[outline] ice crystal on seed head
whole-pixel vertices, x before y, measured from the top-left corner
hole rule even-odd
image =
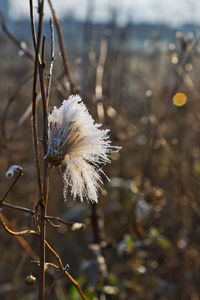
[[[20,172],[21,176],[23,173],[23,168],[21,166],[17,165],[12,165],[7,171],[5,175],[7,178],[13,178],[13,176],[19,172]]]
[[[96,124],[79,96],[70,96],[68,100],[64,100],[60,108],[55,107],[48,117],[49,131],[48,150],[46,158],[52,166],[64,165],[65,169],[63,174],[64,186],[64,196],[66,200],[67,189],[70,188],[73,199],[79,197],[82,202],[84,197],[93,202],[97,202],[97,189],[102,182],[99,174],[101,171],[100,166],[110,161],[108,155],[110,153],[119,151],[120,147],[111,146],[111,142],[108,135],[109,130],[100,130],[101,124]]]

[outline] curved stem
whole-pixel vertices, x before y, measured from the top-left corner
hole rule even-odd
[[[46,244],[49,249],[55,257],[59,264],[61,269],[65,274],[71,281],[75,287],[76,287],[79,293],[83,300],[87,300],[87,298],[80,287],[77,281],[68,273],[63,265],[63,264],[60,257],[56,252],[50,245],[46,240],[45,242]]]

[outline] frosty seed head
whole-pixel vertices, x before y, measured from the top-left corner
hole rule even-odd
[[[7,171],[5,175],[7,178],[13,178],[14,176],[15,175],[21,173],[19,174],[23,175],[23,168],[21,166],[17,165],[12,165]]]
[[[64,100],[60,108],[55,107],[48,117],[48,123],[49,127],[48,132],[48,150],[45,157],[52,166],[65,165],[65,170],[63,174],[64,186],[64,195],[66,199],[67,190],[69,187],[74,200],[78,196],[82,202],[84,197],[93,202],[97,202],[97,189],[102,182],[99,174],[100,170],[100,165],[104,164],[110,161],[107,154],[119,151],[120,147],[111,146],[111,142],[108,135],[109,130],[100,130],[101,124],[96,124],[89,113],[85,105],[77,94],[76,96],[70,96],[68,100]]]

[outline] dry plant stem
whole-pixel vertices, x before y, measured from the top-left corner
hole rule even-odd
[[[57,221],[64,224],[68,225],[72,225],[76,223],[78,223],[76,222],[68,221],[64,220],[59,217],[51,216],[46,216],[47,221],[48,220],[52,220]],[[84,227],[86,225],[83,223],[81,223]],[[79,223],[81,222],[78,222]]]
[[[43,300],[44,298],[45,300],[45,251],[46,229],[46,215],[48,195],[49,175],[50,167],[49,169],[48,163],[45,159],[44,161],[44,174],[43,193],[43,197],[41,202],[40,200],[40,288],[39,299]],[[48,147],[48,107],[45,90],[45,82],[44,80],[45,76],[44,71],[45,73],[44,48],[45,50],[45,36],[43,36],[42,49],[42,61],[39,65],[39,71],[40,85],[41,93],[43,108],[43,140],[44,158],[46,154]]]
[[[44,156],[44,158],[46,154],[48,149],[48,106],[45,89],[45,80],[44,82],[45,74],[45,67],[44,52],[45,40],[45,36],[43,36],[42,49],[42,61],[43,62],[39,63],[39,73],[40,83],[41,93],[43,108],[43,140]],[[44,163],[44,181],[45,179],[47,174],[48,168],[48,164],[45,160]]]
[[[28,209],[28,208],[15,205],[10,203],[4,202],[3,203],[2,201],[1,206],[6,207],[8,207],[12,209],[27,213],[31,215],[32,216],[34,216],[36,213],[37,212],[31,209]],[[54,216],[48,216],[48,215],[45,217],[47,221],[52,220],[53,220],[66,225],[72,225],[78,222],[75,222],[64,220],[58,217]],[[80,223],[84,226],[86,225],[84,223]]]
[[[4,217],[2,213],[2,208],[0,211],[0,219],[4,228],[9,234],[17,236],[32,235],[37,235],[38,237],[38,233],[36,231],[32,230],[25,230],[21,231],[17,232],[19,231],[14,231],[9,228],[6,223]]]
[[[103,95],[102,90],[103,92],[102,84],[103,86],[103,80],[104,68],[107,55],[107,49],[108,47],[106,38],[105,40],[104,38],[101,42],[99,59],[97,67],[96,76],[96,77],[95,98],[97,107],[97,112],[99,120],[99,122],[103,122],[104,120],[104,114],[103,99]]]
[[[75,286],[79,292],[82,298],[82,299],[87,300],[87,299],[80,287],[73,277],[66,271],[59,256],[55,251],[48,243],[45,239],[45,243],[49,249],[56,258],[60,266],[60,268],[65,274],[72,282]],[[0,219],[2,223],[4,228],[8,233],[17,237],[27,235],[31,235],[40,236],[42,235],[33,230],[26,230],[18,232],[11,230],[7,225],[5,221],[5,217],[3,215],[1,210],[0,213]],[[41,267],[41,261],[40,262],[40,269]],[[41,259],[41,257],[39,258]]]
[[[0,207],[1,207],[6,198],[11,191],[18,180],[23,173],[22,170],[19,170],[19,173],[11,185],[8,190],[5,194],[0,202]]]
[[[51,37],[51,58],[49,72],[47,76],[47,84],[46,93],[47,103],[49,102],[49,98],[51,86],[52,77],[53,67],[55,59],[54,46],[54,34],[53,23],[51,19],[50,20]]]
[[[38,64],[39,66],[40,82],[41,90],[41,94],[43,105],[44,117],[44,121],[46,117],[46,113],[44,109],[45,101],[45,97],[43,91],[44,88],[43,85],[44,84],[42,71],[41,68],[41,63],[39,57],[39,53],[41,40],[42,28],[43,16],[44,0],[38,1],[38,5],[39,19],[37,39],[36,38],[34,19],[33,10],[33,5],[32,0],[30,0],[30,9],[31,25],[33,42],[35,50],[35,62],[34,69],[33,92],[33,99],[32,104],[33,102],[32,110],[33,128],[35,155],[37,170],[39,190],[40,192],[40,198],[37,205],[40,204],[40,268],[39,291],[39,300],[45,300],[45,245],[46,223],[45,217],[46,213],[46,191],[44,192],[42,187],[40,170],[39,157],[38,137],[37,128],[37,111],[36,98],[37,94],[36,92],[37,84],[37,80]],[[45,120],[44,122],[44,133],[46,127]],[[45,139],[44,141],[44,151],[46,146]],[[44,172],[46,172],[46,169],[44,165]],[[37,222],[37,215],[36,217],[36,224]],[[45,188],[45,182],[44,185]]]
[[[33,216],[35,215],[35,211],[27,208],[25,207],[18,206],[10,203],[4,202],[3,203],[2,201],[1,206],[5,207],[9,207],[9,208],[17,210],[23,212],[30,214]]]
[[[51,2],[51,0],[48,0],[49,5],[52,12],[52,13],[56,27],[56,29],[58,37],[59,45],[63,61],[65,73],[69,82],[71,91],[72,94],[76,94],[77,92],[74,84],[72,80],[72,78],[68,61],[67,52],[65,46],[63,37],[61,29],[60,21]]]
[[[43,192],[42,191],[42,187],[40,170],[39,153],[38,141],[37,122],[37,101],[36,103],[37,93],[36,91],[37,87],[37,81],[38,61],[39,53],[41,37],[42,24],[43,12],[43,0],[41,3],[41,12],[39,18],[38,32],[37,45],[36,42],[36,38],[34,21],[33,8],[33,4],[32,0],[30,0],[30,12],[31,26],[33,42],[35,50],[34,74],[33,84],[32,99],[32,116],[33,134],[33,138],[35,157],[36,164],[38,183],[40,196],[42,197]]]
[[[59,265],[61,270],[63,271],[66,276],[70,279],[73,284],[77,289],[79,293],[83,300],[87,300],[87,299],[85,295],[79,285],[73,277],[68,273],[63,265],[60,257],[56,252],[50,245],[47,241],[45,241],[46,245],[48,248],[52,253],[55,257],[58,262]]]
[[[39,259],[37,255],[31,247],[23,237],[24,236],[15,236],[15,237],[21,246],[25,251],[32,259],[37,260]],[[11,223],[5,216],[3,216],[4,222],[5,224],[6,222],[7,226],[11,227],[12,224]]]

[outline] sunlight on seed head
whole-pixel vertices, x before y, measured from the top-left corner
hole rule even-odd
[[[176,93],[173,97],[173,104],[176,106],[180,107],[186,104],[187,102],[187,95],[185,93],[179,92],[180,93]]]
[[[100,129],[101,124],[96,124],[79,95],[75,96],[70,96],[68,100],[64,100],[62,104],[59,108],[55,107],[49,115],[48,120],[49,128],[48,133],[49,137],[48,142],[48,150],[45,158],[51,166],[58,166],[62,165],[66,169],[63,173],[64,187],[64,198],[67,199],[67,191],[69,189],[74,200],[77,196],[82,202],[84,198],[93,202],[98,202],[97,191],[101,183],[103,183],[100,175],[102,174],[107,178],[102,169],[105,164],[110,162],[110,155],[119,151],[121,147],[112,146],[108,135],[109,130]],[[119,155],[111,157],[114,160],[119,159]]]

